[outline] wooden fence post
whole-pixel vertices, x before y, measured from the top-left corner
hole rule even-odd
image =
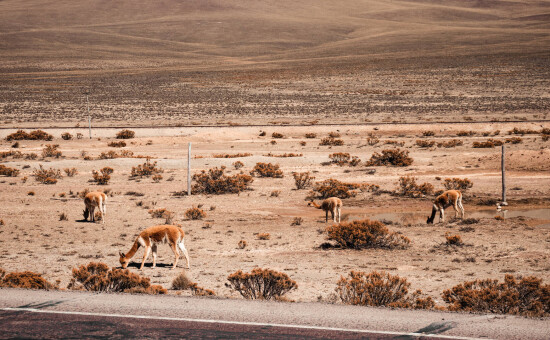
[[[187,178],[188,180],[188,196],[192,195],[191,194],[191,142],[189,142],[188,147],[188,167],[187,165],[188,174]]]
[[[508,205],[506,199],[506,191],[505,172],[505,147],[504,143],[501,147],[502,152],[501,155],[501,162],[502,182],[502,200],[501,205],[505,206]]]

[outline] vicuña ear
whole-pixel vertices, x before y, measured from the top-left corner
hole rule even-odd
[[[125,257],[125,254],[119,251],[119,255],[122,257]]]

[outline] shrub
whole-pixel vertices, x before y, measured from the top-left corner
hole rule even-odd
[[[249,273],[244,273],[240,270],[228,276],[228,280],[232,289],[238,291],[245,299],[262,299],[266,300],[275,299],[279,299],[280,297],[293,289],[297,289],[297,285],[295,281],[291,280],[287,274],[269,269],[255,268]]]
[[[135,134],[135,132],[134,131],[125,129],[120,131],[116,134],[116,139],[130,139],[134,138]]]
[[[434,146],[435,142],[435,141],[417,140],[416,141],[416,145],[418,145],[420,147],[426,148]]]
[[[417,185],[415,177],[407,176],[403,176],[399,178],[398,187],[396,193],[402,196],[411,197],[420,197],[432,194],[434,188],[432,184],[426,182],[421,185]]]
[[[244,163],[240,161],[237,161],[233,163],[234,168],[237,170],[243,167],[244,165]]]
[[[505,275],[504,282],[500,283],[495,279],[489,279],[464,282],[442,293],[443,300],[449,304],[448,309],[452,311],[485,312],[504,314],[522,315],[533,317],[550,316],[550,285],[547,284],[543,285],[542,280],[533,276],[521,277],[516,278],[512,275]]]
[[[214,291],[209,289],[206,289],[202,287],[199,287],[197,283],[192,283],[190,287],[190,288],[193,292],[193,295],[198,296],[212,296],[216,295]]]
[[[51,144],[45,146],[42,151],[42,157],[46,158],[47,157],[53,157],[57,158],[61,157],[62,153],[62,152],[58,150],[59,145],[57,144],[53,145]]]
[[[466,178],[462,179],[458,178],[446,178],[444,183],[444,187],[448,190],[457,190],[466,191],[472,187],[473,186],[473,182]]]
[[[109,147],[126,147],[127,145],[125,141],[113,141],[108,144]]]
[[[311,186],[312,180],[316,178],[312,176],[311,177],[310,172],[294,172],[293,175],[295,182],[296,189],[300,190]]]
[[[269,157],[285,158],[294,157],[301,157],[304,155],[302,154],[292,153],[276,154],[272,154],[271,152],[269,153],[264,155],[264,156]]]
[[[368,248],[406,249],[410,244],[410,240],[407,238],[394,232],[390,232],[384,224],[378,221],[372,221],[367,219],[349,222],[345,222],[327,227],[328,239],[334,241],[343,248],[359,249]]]
[[[493,148],[496,146],[500,146],[504,143],[502,141],[493,139],[488,139],[487,141],[481,142],[473,142],[472,147],[475,148]]]
[[[28,133],[23,130],[18,130],[18,131],[7,136],[6,139],[7,141],[16,140],[42,140],[49,141],[53,140],[53,136],[41,130],[36,130],[29,133]]]
[[[435,134],[435,132],[430,130],[426,131],[424,131],[422,132],[423,136],[427,137],[432,136],[436,135]]]
[[[68,221],[68,217],[66,213],[61,213],[59,216],[59,221]]]
[[[331,158],[331,163],[333,163],[342,166],[346,164],[350,161],[351,157],[349,153],[345,153],[339,152],[338,153],[334,153],[329,155],[330,160]]]
[[[243,249],[247,246],[247,242],[245,240],[241,239],[238,243],[238,247],[239,249]]]
[[[47,170],[43,168],[43,167],[40,163],[39,168],[40,169],[35,169],[33,172],[33,177],[34,175],[36,181],[45,184],[54,184],[58,181],[56,180],[62,177],[61,172],[59,169],[55,169],[51,168]]]
[[[47,290],[56,288],[55,286],[43,278],[40,274],[29,271],[25,271],[23,272],[13,272],[6,275],[0,280],[0,286],[5,287],[17,288],[36,289],[43,289]]]
[[[518,135],[533,134],[537,134],[540,132],[538,131],[537,131],[529,129],[520,129],[516,127],[511,130],[507,131],[509,135],[514,134]]]
[[[450,148],[463,145],[463,141],[461,140],[454,139],[452,140],[446,141],[437,143],[437,147],[441,148],[442,147],[446,148]]]
[[[435,306],[435,302],[430,297],[424,298],[420,297],[422,293],[419,289],[410,296],[408,291],[410,284],[407,279],[384,272],[379,272],[375,271],[368,273],[357,271],[350,271],[349,278],[341,277],[337,284],[336,291],[343,303],[355,305],[374,306],[384,306],[419,309],[431,309]]]
[[[142,277],[129,271],[128,269],[109,268],[105,263],[90,262],[88,265],[82,265],[78,268],[73,268],[72,273],[73,277],[68,288],[73,289],[81,289],[90,291],[105,292],[119,292],[149,294],[167,294],[166,290],[158,286],[151,286],[149,278]]]
[[[317,197],[323,199],[331,197],[337,197],[343,199],[353,197],[357,194],[355,191],[351,191],[361,187],[361,185],[354,183],[349,183],[341,182],[337,180],[331,178],[321,182],[316,182],[313,188],[313,191],[318,193]]]
[[[511,137],[506,139],[506,143],[517,144],[522,143],[522,139],[519,137]]]
[[[107,185],[111,178],[110,176],[114,171],[112,168],[108,167],[104,167],[98,172],[94,170],[92,172],[93,177],[93,181],[100,185]]]
[[[446,240],[445,244],[448,246],[463,246],[464,244],[460,235],[454,235],[446,234],[445,236]]]
[[[260,233],[257,235],[259,240],[269,240],[270,238],[270,234],[268,233]]]
[[[273,132],[272,134],[272,138],[274,138],[279,139],[284,137],[283,134],[277,132]]]
[[[260,177],[265,177],[280,178],[284,177],[283,172],[279,169],[279,165],[278,164],[266,163],[258,162],[250,173],[252,176],[256,175]]]
[[[186,210],[185,215],[188,219],[193,220],[198,220],[202,219],[206,217],[206,213],[203,210],[196,207],[189,208],[191,209]]]
[[[344,145],[344,141],[341,139],[337,139],[333,137],[326,137],[322,139],[319,145],[326,146],[339,146]]]
[[[190,289],[193,283],[187,276],[185,273],[180,273],[172,282],[172,288],[170,289],[177,290],[185,290]]]
[[[457,136],[471,136],[475,135],[475,132],[473,131],[463,131],[465,130],[457,132]]]
[[[168,210],[164,208],[160,208],[156,209],[152,209],[147,212],[154,218],[165,218],[172,213]]]
[[[317,134],[315,133],[306,133],[305,136],[305,138],[312,139],[317,137]]]
[[[248,157],[253,155],[250,153],[238,153],[236,154],[215,154],[211,157],[218,158],[231,158]]]
[[[379,138],[373,135],[367,138],[367,144],[371,146],[373,146],[379,143],[380,142]]]
[[[199,173],[193,175],[193,180],[195,183],[192,188],[193,193],[215,194],[238,193],[247,189],[249,185],[253,182],[253,178],[251,176],[244,174],[238,174],[231,176],[224,175],[225,167],[209,169],[207,173],[204,169]]]
[[[0,175],[6,176],[9,177],[16,177],[19,175],[20,171],[19,169],[8,167],[2,164],[0,164]]]
[[[64,171],[68,177],[72,177],[76,175],[77,173],[78,175],[78,171],[77,169],[73,167],[74,168],[65,168]]]
[[[154,175],[152,176],[152,180],[156,183],[159,183],[163,178],[163,176],[159,174]]]
[[[379,166],[390,165],[403,167],[413,164],[413,159],[408,156],[409,152],[405,150],[393,149],[386,149],[382,151],[382,155],[376,152],[372,155],[370,160],[365,164],[368,166]]]
[[[329,137],[333,138],[337,138],[341,137],[340,133],[336,132],[332,131],[334,132],[330,132],[329,135]]]
[[[303,220],[303,218],[301,217],[294,217],[293,221],[291,222],[291,226],[297,226],[302,224]]]
[[[69,140],[73,139],[73,135],[68,132],[66,132],[61,135],[61,136],[63,140]]]
[[[270,196],[273,197],[279,197],[279,196],[281,192],[280,190],[275,190],[271,192]]]
[[[158,168],[156,167],[157,163],[156,161],[152,163],[151,164],[150,159],[151,158],[147,157],[146,162],[136,167],[132,167],[131,174],[130,176],[133,178],[136,177],[149,177],[153,175],[162,173],[164,171],[162,168]]]
[[[384,144],[390,145],[394,145],[403,147],[405,144],[405,142],[403,141],[385,140],[387,141],[384,141]]]

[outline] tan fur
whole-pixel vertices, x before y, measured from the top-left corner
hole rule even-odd
[[[432,209],[432,215],[428,217],[427,224],[433,223],[436,214],[439,210],[440,216],[440,222],[445,222],[444,210],[450,206],[452,206],[455,211],[455,218],[458,217],[459,208],[461,212],[461,218],[464,218],[464,209],[462,203],[462,195],[460,191],[456,190],[449,190],[444,192],[435,199]]]
[[[101,192],[91,192],[86,195],[84,199],[85,208],[84,215],[86,221],[89,214],[90,218],[90,222],[95,222],[95,218],[94,211],[97,206],[101,214],[102,219],[102,223],[105,223],[106,208],[105,204],[107,196]]]
[[[135,241],[132,247],[127,254],[119,252],[120,258],[120,262],[123,268],[126,268],[130,260],[135,254],[140,246],[144,246],[145,248],[144,256],[140,268],[141,271],[149,254],[152,250],[153,260],[153,268],[156,268],[157,246],[160,243],[168,243],[174,253],[175,257],[172,270],[176,268],[180,254],[178,250],[178,246],[180,248],[186,258],[187,264],[187,268],[190,268],[188,252],[187,251],[184,244],[184,232],[181,227],[173,225],[158,225],[147,228],[141,232]]]
[[[331,197],[323,200],[320,206],[313,201],[309,202],[307,206],[312,206],[318,209],[325,211],[326,218],[326,222],[328,222],[328,214],[330,211],[333,221],[340,223],[342,202],[339,198],[335,197]],[[338,218],[338,222],[336,219],[336,214]]]

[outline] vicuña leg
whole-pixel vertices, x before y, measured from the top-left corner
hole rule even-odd
[[[176,244],[175,243],[170,245],[174,253],[175,258],[174,261],[172,269],[174,269],[178,266],[177,265],[179,258],[180,255],[177,248]]]
[[[95,207],[93,206],[91,206],[89,210],[90,214],[90,220],[91,222],[95,222],[95,213],[94,215]]]
[[[140,268],[140,270],[142,270],[144,266],[144,264],[147,258],[148,257],[151,250],[151,246],[146,246],[145,248],[144,255]]]
[[[188,252],[184,244],[183,238],[182,241],[178,243],[179,248],[180,248],[184,255],[186,259],[187,265],[188,270],[190,268],[189,257]]]
[[[341,221],[341,209],[339,206],[337,209],[338,219],[338,223],[342,222]]]
[[[440,222],[445,222],[444,208],[439,208],[440,214]]]
[[[461,212],[461,218],[464,219],[464,207],[463,207],[461,198],[459,198],[458,202],[458,206]]]
[[[106,206],[104,200],[102,203],[102,223],[105,223],[106,210]]]
[[[153,263],[152,267],[154,268],[156,267],[157,251],[157,245],[155,244],[153,244],[151,248],[152,252],[153,259]]]

